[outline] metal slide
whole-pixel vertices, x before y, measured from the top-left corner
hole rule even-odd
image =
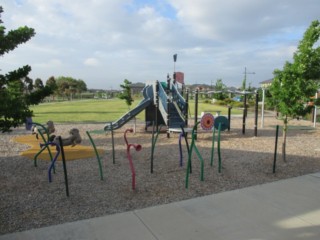
[[[153,85],[148,85],[144,87],[143,92],[144,99],[133,109],[128,112],[115,122],[112,122],[112,130],[117,129],[121,127],[130,120],[137,115],[147,107],[151,104],[153,103]],[[111,124],[106,124],[104,128],[105,131],[111,131]]]
[[[175,86],[171,86],[171,92],[168,97],[164,88],[160,82],[159,89],[159,109],[162,116],[167,126],[168,124],[168,106],[167,99],[169,99],[170,114],[169,118],[169,128],[179,128],[185,125],[184,113],[187,111],[185,99],[179,93]],[[105,125],[104,130],[107,131],[111,131],[111,123],[113,130],[120,128],[129,121],[137,115],[151,104],[154,104],[154,92],[153,85],[146,85],[143,90],[143,94],[144,98],[136,107],[128,112],[115,122],[109,123]]]

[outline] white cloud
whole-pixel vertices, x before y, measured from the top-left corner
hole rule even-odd
[[[86,60],[85,58],[84,65],[89,66],[98,66],[99,65],[99,61],[95,58],[87,58]]]
[[[255,39],[271,33],[274,34],[287,28],[292,26],[299,27],[304,27],[319,16],[317,6],[319,6],[319,2],[315,0],[300,1],[298,0],[284,0],[276,1],[262,0],[258,1],[252,0],[227,0],[223,1],[217,0],[200,0],[196,1],[174,0],[169,0],[177,10],[179,19],[194,32],[203,37],[214,40],[229,41],[235,41],[243,39]]]
[[[54,68],[52,69],[59,67],[63,66],[62,65],[62,63],[60,59],[51,59],[47,62],[35,63],[34,65],[35,67],[46,68]]]
[[[281,68],[286,60],[290,60],[304,32],[311,22],[319,17],[320,2],[316,0],[258,0],[224,0],[168,0],[164,1],[112,0],[71,1],[59,0],[54,1],[36,0],[15,0],[3,2],[4,12],[1,16],[7,31],[26,25],[35,29],[37,36],[0,59],[2,72],[27,64],[32,65],[31,77],[46,79],[51,76],[71,76],[85,80],[89,88],[109,87],[118,88],[125,78],[133,82],[137,81],[156,80],[165,81],[167,73],[173,73],[173,54],[178,52],[177,70],[185,72],[186,83],[210,83],[221,77],[226,84],[238,86],[242,83],[244,66],[257,73],[249,78],[255,83],[271,78],[274,68]]]

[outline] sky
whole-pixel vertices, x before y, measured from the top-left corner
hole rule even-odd
[[[214,85],[219,78],[228,86],[240,87],[245,76],[251,86],[258,87],[261,81],[272,79],[274,69],[281,69],[286,61],[291,61],[294,53],[306,30],[313,20],[320,20],[320,0],[150,0],[2,0],[0,4],[4,10],[1,17],[7,32],[25,25],[35,29],[36,35],[31,39],[14,50],[0,57],[1,75],[25,65],[30,65],[32,70],[29,76],[34,79],[39,78],[44,82],[50,77],[66,76],[85,81],[88,88],[101,89],[119,89],[125,78],[134,83],[139,82],[166,81],[167,74],[172,75],[174,71],[184,72],[185,84],[203,84]],[[173,61],[173,54],[177,54],[177,62]]]

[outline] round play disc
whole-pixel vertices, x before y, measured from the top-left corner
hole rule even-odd
[[[223,131],[227,129],[229,125],[228,119],[226,117],[222,116],[219,116],[215,118],[214,125],[215,129],[219,130],[217,129],[219,128],[219,124],[221,124],[221,126],[220,130]]]
[[[210,113],[205,113],[202,117],[200,123],[203,130],[211,130],[213,128],[214,124],[214,116]]]

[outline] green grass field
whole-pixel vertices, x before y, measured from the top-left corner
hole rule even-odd
[[[128,108],[124,100],[116,99],[100,99],[102,100],[93,99],[91,100],[67,101],[63,102],[44,103],[31,107],[34,113],[33,120],[35,122],[44,123],[49,120],[59,123],[83,122],[92,123],[103,123],[117,120],[127,112],[128,112]],[[203,112],[210,112],[215,115],[216,111],[221,111],[221,115],[227,115],[228,107],[217,106],[207,103],[201,103],[201,100],[198,106],[198,116]],[[195,106],[194,101],[189,101],[189,108],[191,116],[194,116]],[[137,119],[144,121],[145,114],[143,110],[137,117]],[[132,109],[139,104],[140,100],[135,100],[130,108]],[[233,109],[231,114],[240,114],[240,110]]]

